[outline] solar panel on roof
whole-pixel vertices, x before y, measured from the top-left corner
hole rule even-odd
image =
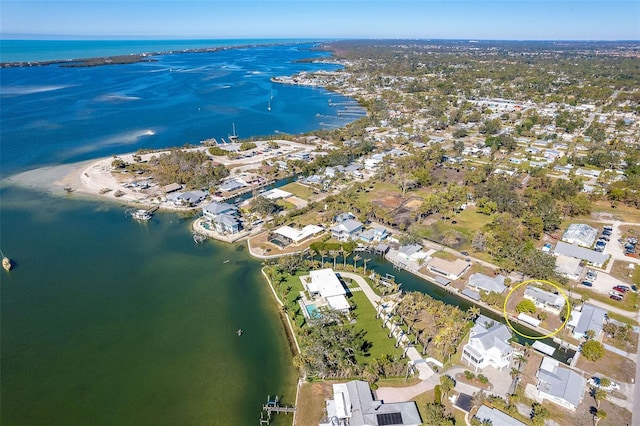
[[[384,413],[382,414],[377,414],[378,425],[382,426],[393,425],[402,425],[403,423],[402,417],[401,413]]]

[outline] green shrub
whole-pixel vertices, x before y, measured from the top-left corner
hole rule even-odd
[[[478,374],[477,377],[479,381],[483,384],[487,384],[489,380],[488,379],[487,377],[482,374]]]
[[[466,370],[465,369],[464,374],[467,380],[473,380],[475,378],[475,374],[472,372],[468,370]]]

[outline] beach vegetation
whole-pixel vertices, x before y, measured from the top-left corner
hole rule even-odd
[[[188,150],[174,149],[167,153],[152,157],[149,162],[152,174],[159,184],[164,185],[175,182],[182,184],[188,189],[208,189],[220,183],[223,178],[229,175],[229,171],[225,166],[212,163],[206,153],[198,150]]]

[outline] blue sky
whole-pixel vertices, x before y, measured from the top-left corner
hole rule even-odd
[[[0,27],[4,37],[17,38],[24,35],[41,35],[45,38],[86,38],[90,37],[143,38],[436,38],[536,40],[558,39],[573,40],[640,40],[640,0],[605,1],[595,0],[525,0],[475,1],[455,0],[440,1],[424,0],[186,0],[175,1],[155,0],[41,0],[1,0]]]

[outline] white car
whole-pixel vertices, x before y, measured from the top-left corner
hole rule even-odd
[[[604,390],[606,391],[619,390],[620,386],[616,383],[610,380],[610,385],[606,387],[601,387],[600,384],[600,378],[596,377],[591,377],[593,378],[589,379],[588,384],[594,387],[600,387]]]

